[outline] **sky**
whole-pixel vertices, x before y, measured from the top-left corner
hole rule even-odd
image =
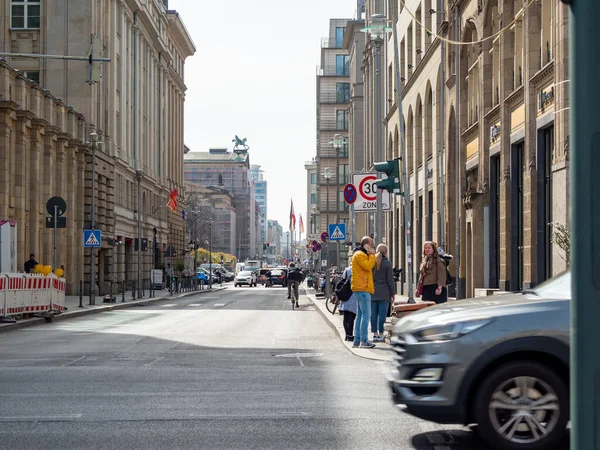
[[[260,2],[248,0],[209,1],[205,0],[169,0],[169,9],[178,11],[196,47],[196,54],[185,61],[185,81],[187,88],[185,103],[185,144],[193,151],[207,151],[211,147],[228,147],[231,151],[234,135],[247,139],[251,164],[260,164],[268,185],[267,219],[277,219],[287,232],[289,223],[290,199],[293,199],[297,221],[301,212],[307,230],[306,205],[306,172],[303,164],[316,156],[316,73],[320,60],[321,38],[328,36],[329,18],[354,18],[356,9],[356,0],[306,0],[302,1],[264,0]]]

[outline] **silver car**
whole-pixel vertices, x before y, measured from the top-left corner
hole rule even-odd
[[[424,419],[440,423],[476,425],[477,432],[493,447],[504,449],[552,449],[564,436],[569,418],[569,369],[571,274],[566,272],[530,291],[452,302],[423,309],[399,320],[394,326],[392,344],[395,351],[389,381],[394,403],[403,406],[405,412]]]

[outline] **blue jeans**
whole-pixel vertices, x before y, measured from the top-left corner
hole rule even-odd
[[[354,292],[353,294],[357,301],[357,314],[354,331],[354,343],[366,343],[368,340],[368,330],[371,314],[371,295],[367,292]]]
[[[380,300],[376,301],[372,301],[371,330],[373,333],[382,334],[384,333],[384,324],[386,319],[389,302],[384,300]]]

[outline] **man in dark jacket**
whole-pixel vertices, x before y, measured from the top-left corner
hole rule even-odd
[[[34,254],[30,254],[30,259],[24,263],[24,269],[25,273],[31,273],[31,272],[38,263],[35,260],[35,256]]]
[[[299,284],[304,280],[304,276],[302,272],[299,268],[296,268],[294,263],[289,264],[288,281],[288,299],[291,299],[291,290],[293,285],[296,302],[296,307],[298,307],[299,291],[298,292]]]

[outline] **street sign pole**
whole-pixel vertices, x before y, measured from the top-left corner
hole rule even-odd
[[[53,215],[54,228],[53,231],[53,247],[54,245],[53,254],[53,268],[56,273],[57,265],[57,248],[56,235],[57,231],[58,211],[58,205],[55,204],[53,210],[54,208]]]
[[[597,80],[600,73],[600,58],[594,57],[600,44],[600,31],[597,25],[597,18],[600,14],[600,2],[596,0],[562,1],[571,5],[569,43],[570,67],[570,138],[572,149],[569,153],[571,190],[570,194],[572,254],[571,281],[572,298],[571,311],[571,336],[572,344],[570,369],[571,395],[571,449],[600,449],[600,435],[598,431],[598,419],[600,400],[599,380],[600,366],[600,342],[597,337],[598,318],[600,314],[600,276],[596,262],[600,244],[597,234],[600,229],[600,198],[596,195],[591,195],[600,184],[600,123],[596,112],[597,106],[600,102],[600,91],[597,87]]]

